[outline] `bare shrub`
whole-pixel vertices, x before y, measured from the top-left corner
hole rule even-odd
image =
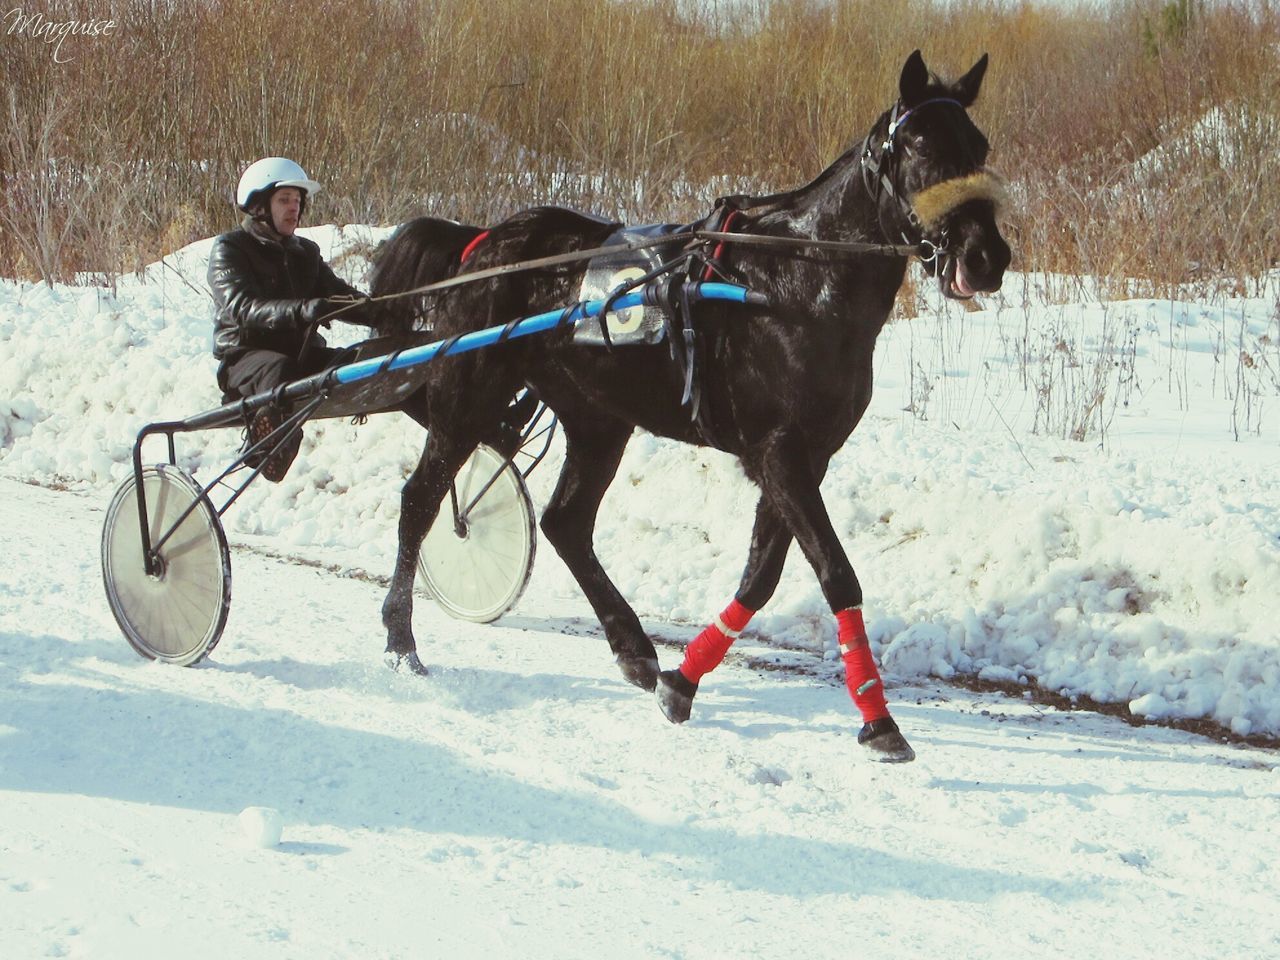
[[[73,170],[68,162],[59,163],[59,136],[66,107],[53,97],[30,113],[19,109],[17,93],[10,89],[2,120],[3,124],[0,151],[3,161],[3,200],[0,204],[0,219],[18,254],[23,271],[51,285],[56,281],[68,279],[70,268],[66,254],[67,241],[77,225],[77,201],[81,199]]]
[[[1008,175],[1020,202],[1009,227],[1020,269],[1102,277],[1108,292],[1153,294],[1193,280],[1207,288],[1224,276],[1245,284],[1273,265],[1280,219],[1280,179],[1275,150],[1280,20],[1272,2],[1177,2],[1142,0],[1074,8],[977,0],[750,0],[730,4],[621,0],[271,0],[115,0],[94,14],[120,23],[113,37],[78,41],[70,62],[54,63],[45,45],[12,35],[4,39],[8,145],[0,155],[0,274],[127,270],[194,236],[211,235],[235,223],[232,195],[240,170],[263,154],[292,155],[327,186],[311,211],[311,221],[394,223],[423,212],[488,223],[524,205],[559,202],[633,220],[693,219],[720,193],[774,189],[806,181],[860,135],[890,100],[905,55],[918,46],[942,72],[958,73],[987,51],[993,66],[974,114],[994,142],[993,164]],[[54,1],[46,16],[74,15],[72,5]]]

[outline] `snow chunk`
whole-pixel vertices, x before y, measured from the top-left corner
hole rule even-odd
[[[239,815],[238,820],[242,834],[251,845],[262,848],[274,848],[281,842],[283,824],[281,814],[274,808],[258,806],[246,807]]]

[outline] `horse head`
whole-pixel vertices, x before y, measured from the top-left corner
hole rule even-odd
[[[976,98],[989,60],[985,54],[959,81],[947,84],[929,72],[918,49],[906,60],[899,82],[899,99],[879,120],[864,142],[862,153],[864,182],[878,204],[881,224],[898,223],[902,237],[921,246],[923,263],[948,298],[967,299],[977,293],[998,290],[1012,254],[995,221],[1003,192],[998,179],[984,169],[990,144],[967,113]]]

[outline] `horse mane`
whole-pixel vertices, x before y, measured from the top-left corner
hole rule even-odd
[[[862,141],[858,141],[847,149],[838,157],[832,161],[807,184],[781,192],[762,195],[738,194],[724,196],[717,199],[715,205],[718,208],[726,205],[732,209],[751,212],[759,217],[785,208],[797,197],[808,191],[816,188],[843,170],[846,159],[861,149]]]

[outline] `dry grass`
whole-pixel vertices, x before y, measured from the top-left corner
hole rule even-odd
[[[864,131],[891,99],[901,62],[917,46],[941,72],[957,75],[987,50],[993,65],[975,115],[994,141],[993,163],[1013,179],[1018,202],[1009,225],[1020,268],[1110,277],[1123,292],[1158,292],[1179,282],[1253,278],[1273,265],[1280,225],[1280,164],[1276,152],[1279,18],[1271,2],[1229,3],[1141,0],[1076,11],[982,0],[708,0],[700,8],[673,0],[164,0],[117,0],[92,14],[118,23],[113,37],[69,37],[56,63],[50,46],[29,35],[0,34],[7,103],[0,104],[0,274],[65,279],[80,271],[129,271],[192,238],[225,230],[236,221],[230,200],[240,169],[262,154],[292,155],[326,185],[312,221],[393,223],[425,211],[482,223],[535,203],[558,202],[638,221],[693,218],[719,193],[780,188],[805,181]],[[87,14],[56,0],[41,11],[55,23]],[[1209,137],[1201,120],[1217,108]]]

